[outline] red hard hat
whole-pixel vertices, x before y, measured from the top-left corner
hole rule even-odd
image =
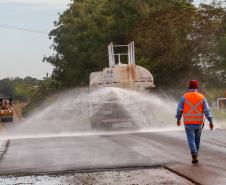
[[[190,81],[189,85],[189,89],[198,89],[198,82],[195,80],[191,80],[193,81]]]

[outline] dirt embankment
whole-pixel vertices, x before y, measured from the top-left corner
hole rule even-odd
[[[26,120],[22,117],[21,113],[21,109],[27,105],[29,103],[27,102],[23,102],[21,103],[17,103],[13,104],[14,115],[15,113],[18,119],[18,121],[21,121]]]

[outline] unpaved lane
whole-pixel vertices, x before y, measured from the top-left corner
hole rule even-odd
[[[17,109],[15,105],[13,105],[13,114],[14,112],[13,117],[13,122],[18,122],[19,120],[19,115],[17,114],[19,114]]]

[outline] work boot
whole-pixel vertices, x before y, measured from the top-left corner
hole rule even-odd
[[[192,163],[198,163],[198,156],[192,156],[192,160],[193,158]]]

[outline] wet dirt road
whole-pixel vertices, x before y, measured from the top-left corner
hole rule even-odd
[[[128,168],[164,166],[177,173],[199,184],[226,184],[226,130],[215,129],[214,131],[204,130],[202,134],[201,150],[198,164],[192,164],[189,150],[184,130],[153,132],[149,130],[137,132],[132,131],[118,132],[119,128],[115,129],[114,132],[99,132],[91,131],[86,127],[89,132],[79,133],[75,131],[69,134],[53,135],[30,137],[30,136],[18,138],[10,139],[6,150],[0,162],[0,174],[16,174],[20,173],[27,174],[34,172],[72,171],[76,171],[100,169],[107,169]],[[11,127],[8,124],[8,129],[9,135]],[[10,135],[13,135],[13,130]]]

